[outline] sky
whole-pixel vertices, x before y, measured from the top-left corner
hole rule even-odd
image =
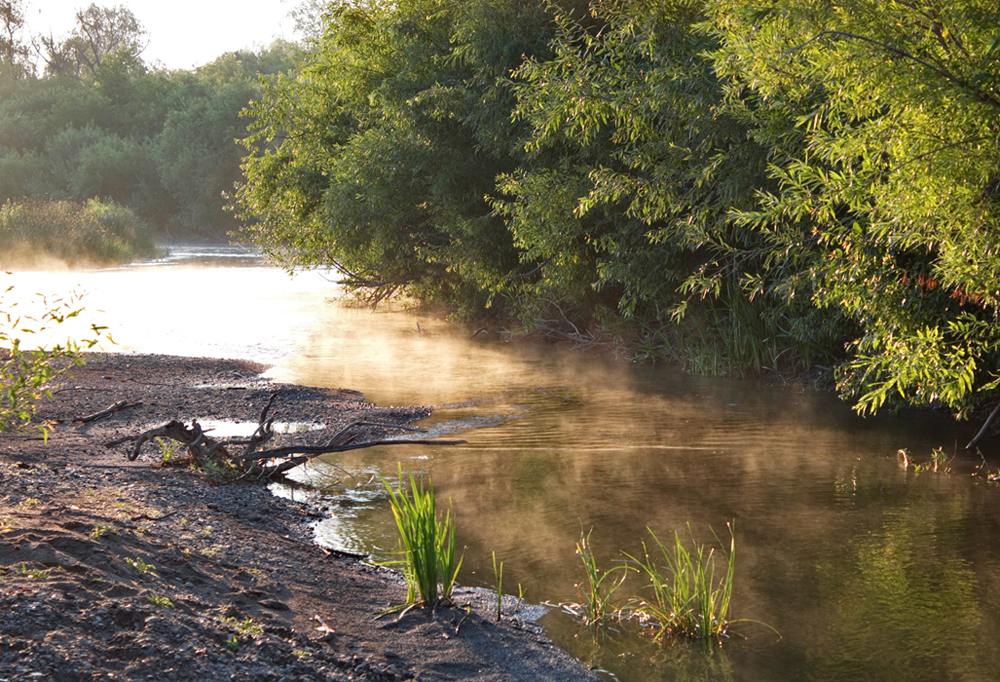
[[[57,39],[67,37],[75,25],[75,12],[93,3],[103,7],[125,6],[134,14],[148,34],[149,45],[141,55],[146,64],[173,69],[191,69],[212,61],[221,54],[241,49],[266,46],[278,37],[294,41],[294,22],[287,14],[299,4],[296,0],[25,0],[26,35],[51,34]]]

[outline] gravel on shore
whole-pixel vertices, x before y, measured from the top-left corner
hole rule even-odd
[[[127,461],[128,444],[108,449],[101,444],[177,419],[254,421],[271,394],[281,390],[271,413],[282,419],[325,424],[325,430],[295,436],[317,440],[357,420],[405,425],[430,413],[422,407],[386,408],[370,405],[355,391],[276,385],[260,378],[262,367],[241,361],[118,354],[96,355],[55,388],[53,398],[39,402],[36,420],[53,424],[47,441],[33,431],[0,434],[0,680],[176,680],[180,681],[377,680],[598,680],[594,674],[549,642],[541,628],[512,614],[497,623],[487,595],[463,590],[463,609],[411,609],[403,617],[378,615],[405,600],[405,586],[394,572],[322,549],[311,541],[315,510],[274,496],[260,483],[220,483],[184,468],[154,466],[160,457],[151,446],[136,462]],[[100,410],[119,400],[142,404],[83,426],[71,420]]]

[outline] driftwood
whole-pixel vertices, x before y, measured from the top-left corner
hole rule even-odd
[[[380,422],[358,421],[352,422],[324,443],[311,445],[303,444],[267,449],[260,449],[275,436],[272,426],[273,420],[268,414],[279,393],[271,395],[260,415],[255,432],[247,439],[233,439],[218,441],[207,434],[195,419],[189,427],[176,419],[135,436],[127,436],[103,444],[109,448],[128,442],[134,442],[128,457],[129,461],[137,459],[146,443],[158,438],[174,440],[186,447],[188,455],[184,463],[193,463],[201,470],[217,470],[224,466],[237,478],[252,477],[257,478],[282,477],[285,472],[324,454],[347,451],[381,445],[454,445],[466,443],[462,440],[402,439],[358,440],[362,434],[355,429],[365,426],[402,431],[421,432],[417,428]],[[242,452],[232,454],[231,449],[242,446]]]
[[[80,417],[77,417],[72,420],[75,423],[87,423],[107,417],[123,409],[135,407],[143,405],[141,401],[130,403],[126,400],[121,400],[96,413]]]

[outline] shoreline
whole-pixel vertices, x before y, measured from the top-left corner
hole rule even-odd
[[[34,432],[5,433],[0,442],[0,536],[0,679],[103,680],[152,679],[169,680],[595,680],[599,678],[548,640],[541,627],[512,615],[498,623],[485,596],[463,589],[459,601],[469,609],[413,610],[375,620],[380,611],[406,600],[399,574],[323,549],[312,541],[311,521],[318,515],[304,505],[272,495],[264,484],[215,482],[181,467],[152,467],[160,457],[149,444],[136,462],[127,461],[128,444],[107,450],[101,444],[172,420],[217,419],[256,421],[262,399],[278,388],[284,389],[272,415],[282,420],[325,423],[332,432],[360,418],[402,425],[429,414],[428,408],[384,408],[366,403],[358,392],[274,384],[259,377],[264,367],[249,362],[151,355],[95,354],[38,407],[36,421],[56,421],[46,443]],[[124,398],[143,405],[82,426],[71,421]]]

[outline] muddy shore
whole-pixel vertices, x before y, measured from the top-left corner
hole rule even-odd
[[[512,614],[497,623],[487,596],[463,590],[458,600],[469,609],[411,610],[402,617],[377,617],[381,611],[405,600],[405,588],[396,573],[321,549],[311,541],[314,510],[271,495],[263,484],[218,482],[184,468],[157,467],[162,455],[150,445],[134,463],[127,460],[128,443],[108,449],[101,444],[177,419],[254,421],[273,391],[282,389],[271,414],[282,420],[323,423],[327,430],[289,437],[318,439],[357,420],[405,424],[429,414],[425,407],[389,408],[370,405],[355,391],[274,385],[260,378],[262,367],[240,361],[112,354],[95,356],[56,387],[53,398],[39,403],[36,420],[53,423],[47,442],[31,431],[0,435],[0,680],[250,680],[595,680],[599,678],[548,641],[539,627]],[[121,399],[142,404],[87,425],[72,422],[75,417],[94,413]]]

